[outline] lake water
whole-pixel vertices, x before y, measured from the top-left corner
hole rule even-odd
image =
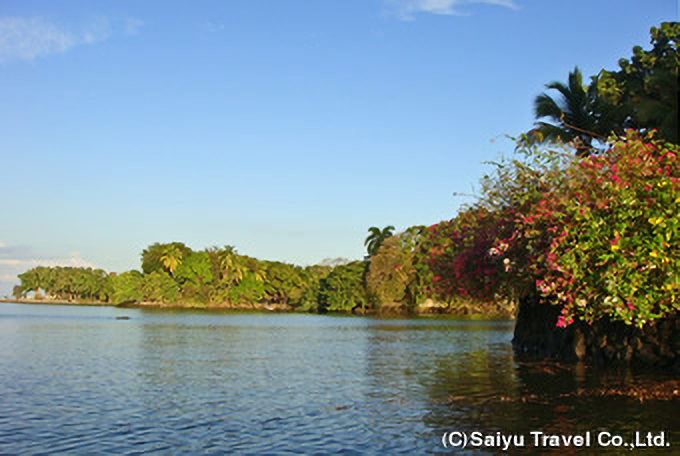
[[[395,320],[309,315],[267,314],[234,314],[93,307],[0,304],[0,454],[64,453],[69,454],[177,453],[315,454],[424,454],[446,452],[441,439],[445,432],[461,431],[470,439],[475,431],[492,436],[516,434],[526,437],[522,447],[510,451],[531,452],[534,430],[563,436],[591,434],[591,451],[602,450],[595,439],[604,431],[630,441],[635,431],[664,433],[666,451],[680,448],[679,401],[640,401],[633,398],[601,396],[598,390],[645,381],[661,382],[675,379],[656,372],[651,379],[628,373],[603,373],[576,366],[516,361],[511,349],[513,322],[480,322],[422,319]],[[500,448],[478,446],[479,452],[500,453]],[[533,448],[538,454],[550,448]],[[125,314],[130,320],[115,320]]]

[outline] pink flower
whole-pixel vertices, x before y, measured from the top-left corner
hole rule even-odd
[[[568,318],[563,315],[560,315],[556,324],[556,326],[561,327],[565,327],[573,323],[573,318],[571,317]]]

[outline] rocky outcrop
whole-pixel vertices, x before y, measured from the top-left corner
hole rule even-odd
[[[545,357],[561,359],[567,361],[583,361],[598,364],[622,364],[680,368],[680,317],[676,314],[639,328],[605,319],[595,322],[591,325],[581,321],[576,321],[564,329],[555,325],[561,310],[559,306],[549,304],[536,297],[521,299],[512,344],[517,353],[534,353]]]
[[[436,302],[428,298],[422,303],[417,307],[416,312],[418,314],[428,315],[429,314],[441,314],[445,313],[447,309],[447,304],[440,302]]]

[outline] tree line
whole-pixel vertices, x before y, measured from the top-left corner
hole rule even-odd
[[[382,229],[371,227],[366,242],[368,254],[363,260],[330,266],[316,265],[303,267],[281,262],[261,260],[241,254],[232,246],[207,248],[196,252],[181,242],[156,243],[147,247],[141,254],[141,271],[134,270],[121,273],[107,273],[101,269],[66,267],[35,267],[18,276],[21,283],[13,290],[18,300],[33,292],[35,297],[66,302],[80,302],[110,304],[147,304],[168,306],[255,309],[265,308],[318,313],[335,312],[363,313],[385,311],[396,313],[413,313],[418,311],[418,306],[429,299],[440,302],[442,310],[471,313],[476,307],[470,303],[460,304],[456,298],[443,300],[432,285],[432,274],[426,260],[429,245],[426,226],[415,226],[395,235],[393,226]],[[493,309],[493,315],[510,316],[512,310],[502,306]]]

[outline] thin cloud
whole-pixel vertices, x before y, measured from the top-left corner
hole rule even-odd
[[[55,266],[70,267],[97,268],[94,264],[82,258],[81,254],[77,251],[71,252],[66,255],[59,257],[43,257],[38,255],[29,248],[10,246],[0,241],[0,296],[6,295],[10,294],[13,286],[19,284],[18,274],[38,266],[56,267]]]
[[[98,18],[87,24],[82,33],[82,44],[92,45],[103,41],[109,38],[112,32],[111,25],[107,19],[102,18]]]
[[[79,39],[73,34],[55,25],[38,18],[1,17],[0,22],[0,61],[23,60],[31,61],[38,57],[56,53],[63,53],[77,45]]]
[[[225,26],[223,24],[211,22],[207,22],[203,24],[203,29],[209,33],[219,33],[225,30]]]
[[[125,36],[133,36],[138,34],[140,29],[144,26],[144,21],[136,18],[127,18],[125,20],[123,32]]]
[[[415,14],[424,13],[440,15],[448,15],[467,16],[472,14],[463,7],[475,4],[484,4],[504,7],[511,9],[518,9],[517,4],[512,0],[384,0],[387,7],[402,20],[414,20]]]
[[[63,54],[79,46],[96,44],[104,41],[115,35],[131,36],[136,34],[143,25],[143,21],[133,18],[128,18],[122,21],[105,18],[96,18],[89,21],[76,31],[70,29],[64,26],[39,17],[0,17],[0,62],[21,61],[30,61],[53,54]]]
[[[0,268],[9,267],[26,270],[39,266],[54,267],[58,266],[67,267],[94,267],[93,264],[83,259],[78,252],[73,252],[70,256],[63,258],[32,258],[28,259],[10,258],[0,258]],[[20,272],[25,272],[24,270]]]

